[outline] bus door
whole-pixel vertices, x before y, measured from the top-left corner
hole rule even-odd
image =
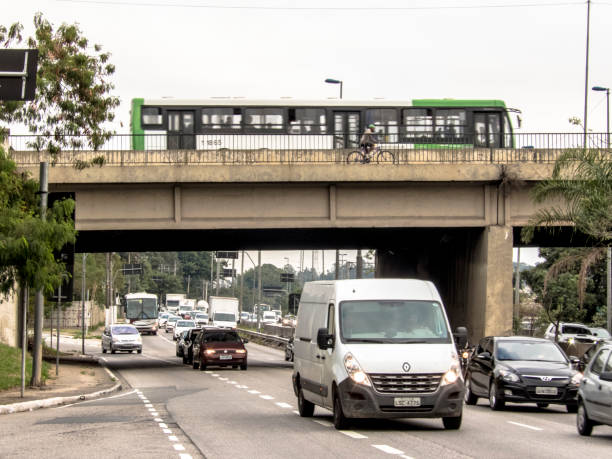
[[[195,138],[194,111],[178,110],[174,111],[168,111],[168,124],[167,145],[167,149],[195,149]]]
[[[333,111],[334,127],[334,148],[359,148],[360,130],[360,112],[350,111]]]
[[[474,132],[475,138],[474,145],[477,147],[498,148],[502,146],[502,140],[501,129],[502,121],[501,119],[502,113],[498,112],[474,112]]]

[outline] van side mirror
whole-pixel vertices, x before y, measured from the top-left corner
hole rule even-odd
[[[334,337],[332,334],[328,334],[327,328],[319,328],[317,334],[317,344],[319,348],[323,350],[334,347]]]

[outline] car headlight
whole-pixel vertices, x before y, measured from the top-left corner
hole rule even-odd
[[[208,355],[212,355],[215,354],[216,351],[213,349],[209,349],[204,352]]]
[[[361,368],[357,360],[353,357],[351,353],[347,353],[344,359],[345,368],[350,378],[356,383],[362,385],[371,387],[370,381],[367,375]]]
[[[235,352],[238,354],[246,354],[246,350],[242,349],[237,349]]]
[[[499,373],[502,377],[503,380],[509,382],[518,382],[521,380],[520,379],[517,374],[514,373],[507,369],[501,369],[500,368]]]
[[[571,381],[570,381],[572,385],[579,386],[584,376],[582,373],[578,372],[572,376]]]

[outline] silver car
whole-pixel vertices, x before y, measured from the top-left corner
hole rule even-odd
[[[580,435],[589,436],[592,432],[594,425],[604,424],[612,426],[612,344],[604,344],[591,360],[585,371],[579,388],[578,397],[577,428]]]
[[[122,351],[142,353],[142,340],[139,332],[135,326],[130,324],[117,324],[115,325],[107,326],[103,333],[101,341],[102,352],[105,353],[109,351],[113,354],[117,351]]]

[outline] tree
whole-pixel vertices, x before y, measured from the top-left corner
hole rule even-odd
[[[35,35],[24,41],[29,48],[38,48],[37,86],[35,100],[26,102],[0,102],[0,121],[25,124],[31,133],[38,137],[29,145],[39,151],[47,151],[54,156],[65,146],[75,150],[85,146],[97,151],[114,132],[104,129],[104,123],[114,120],[114,110],[119,104],[119,98],[107,94],[115,87],[108,79],[116,69],[109,61],[110,54],[102,51],[102,46],[95,44],[92,48],[77,24],[63,24],[56,29],[38,12],[34,18]],[[0,26],[0,43],[7,47],[21,44],[24,40],[22,35],[23,27],[19,22],[8,27]],[[103,164],[103,157],[94,159],[94,163]],[[78,167],[88,166],[81,161],[74,165]]]
[[[577,278],[579,307],[584,305],[586,288],[590,269],[605,257],[606,251],[612,241],[612,157],[609,150],[584,148],[564,151],[555,162],[551,178],[538,183],[533,189],[532,198],[538,204],[548,201],[559,203],[537,211],[522,232],[522,239],[526,242],[532,240],[535,230],[555,231],[555,227],[572,224],[575,230],[587,235],[593,243],[593,247],[581,250],[558,260],[550,268],[544,283],[544,294],[550,280],[557,277],[578,263],[581,267]]]
[[[72,216],[75,201],[68,199],[58,201],[48,210],[44,222],[40,217],[36,194],[38,184],[26,175],[17,171],[15,163],[8,158],[1,146],[0,148],[0,292],[7,293],[13,290],[17,284],[36,290],[42,289],[49,294],[61,284],[62,275],[66,272],[64,264],[55,260],[53,251],[58,251],[67,244],[74,244],[76,237]]]

